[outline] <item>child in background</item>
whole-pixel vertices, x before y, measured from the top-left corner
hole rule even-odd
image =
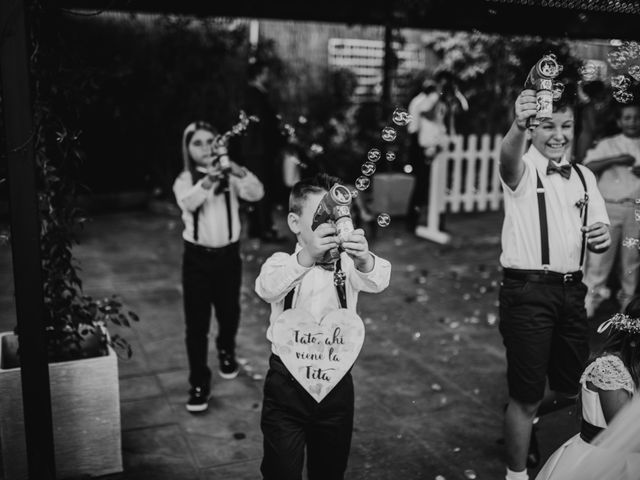
[[[619,107],[617,125],[622,130],[620,134],[605,138],[586,154],[583,164],[599,176],[598,187],[605,201],[607,212],[611,223],[610,232],[613,244],[605,253],[595,255],[590,253],[587,258],[585,283],[589,288],[586,299],[587,316],[591,317],[601,302],[609,297],[611,293],[607,287],[607,281],[619,251],[620,257],[618,278],[621,286],[618,296],[621,311],[625,309],[627,304],[635,293],[638,283],[638,271],[640,267],[640,253],[637,247],[623,248],[624,238],[637,238],[640,230],[635,214],[636,208],[640,207],[635,201],[640,198],[640,124],[640,104],[626,104]]]
[[[603,323],[598,330],[599,334],[609,332],[609,337],[600,350],[593,357],[581,377],[581,399],[582,423],[581,432],[570,439],[551,456],[539,473],[535,480],[560,480],[569,478],[576,467],[586,461],[597,465],[599,458],[609,457],[611,452],[606,452],[591,444],[594,437],[606,428],[616,414],[631,401],[640,384],[640,297],[634,297],[629,304],[624,315],[618,314]],[[620,480],[640,479],[640,454],[631,454],[625,456],[615,465],[607,478],[614,478]]]
[[[238,367],[235,357],[235,339],[239,324],[240,312],[239,302],[242,270],[239,248],[240,229],[239,198],[248,201],[256,201],[263,197],[263,186],[252,173],[229,160],[225,146],[215,143],[219,133],[207,122],[193,122],[185,129],[182,142],[184,169],[176,179],[173,188],[177,202],[182,211],[184,248],[182,272],[184,311],[186,326],[186,345],[190,371],[189,382],[191,387],[186,407],[189,412],[195,413],[207,410],[210,393],[211,372],[208,366],[208,337],[211,315],[211,304],[215,308],[218,330],[216,342],[219,358],[219,374],[224,378],[234,378],[238,373]]]
[[[300,181],[292,189],[289,202],[288,226],[297,238],[298,243],[293,254],[278,252],[266,260],[255,283],[255,290],[260,297],[271,304],[270,326],[266,336],[272,343],[272,325],[284,310],[292,307],[305,310],[319,319],[342,306],[355,312],[359,291],[376,293],[385,289],[389,283],[391,266],[389,262],[372,254],[362,229],[357,229],[341,244],[344,250],[338,261],[345,276],[342,291],[334,283],[334,275],[341,269],[335,265],[318,265],[325,253],[339,244],[335,226],[325,222],[312,231],[314,214],[324,196],[338,180],[325,174],[319,174],[312,178]],[[265,382],[261,426],[264,437],[264,451],[261,469],[264,480],[293,480],[301,478],[306,446],[309,479],[339,480],[344,478],[350,447],[353,424],[354,396],[352,378],[349,371],[319,404],[293,377],[280,359],[274,343],[269,363],[270,367]]]

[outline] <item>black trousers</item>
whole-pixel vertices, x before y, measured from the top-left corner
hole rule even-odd
[[[211,317],[211,306],[214,305],[218,328],[216,344],[218,350],[235,351],[235,339],[239,324],[240,310],[241,262],[238,242],[222,248],[210,249],[185,242],[182,272],[184,310],[186,325],[186,345],[190,371],[189,379],[190,385],[209,387],[211,372],[208,366],[208,339]]]
[[[507,378],[510,397],[525,403],[535,403],[543,399],[547,378],[552,390],[568,395],[579,393],[579,380],[586,363],[589,352],[588,331],[584,301],[587,288],[581,281],[571,284],[549,284],[508,278],[506,272],[500,288],[500,321],[499,328],[506,349],[507,363]]]
[[[264,440],[264,452],[261,469],[264,480],[300,480],[302,476],[305,448],[307,455],[307,470],[309,480],[342,480],[347,466],[353,428],[354,398],[353,381],[349,371],[327,396],[319,404],[300,386],[286,369],[279,357],[272,355],[269,362],[270,366],[265,382],[261,424]]]

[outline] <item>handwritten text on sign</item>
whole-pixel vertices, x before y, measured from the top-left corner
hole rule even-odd
[[[364,325],[359,316],[353,312],[346,309],[339,309],[331,312],[318,322],[311,313],[301,309],[294,309],[283,312],[275,322],[272,329],[274,343],[279,356],[296,381],[319,403],[346,374],[355,361],[361,349],[364,339]]]

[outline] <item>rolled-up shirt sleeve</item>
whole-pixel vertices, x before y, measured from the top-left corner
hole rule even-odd
[[[205,189],[202,186],[202,179],[193,184],[191,179],[191,175],[188,171],[183,171],[174,182],[173,189],[176,200],[181,209],[192,212],[202,205],[211,190]]]
[[[594,147],[590,149],[586,152],[585,157],[582,163],[586,165],[592,162],[617,155],[621,153],[621,152],[615,149],[609,139],[603,139]]]
[[[313,267],[305,267],[299,264],[296,253],[290,255],[283,252],[279,252],[274,254],[265,261],[255,282],[255,292],[265,301],[269,303],[273,303],[280,300],[294,287],[299,283],[302,279]]]
[[[355,290],[370,293],[377,293],[383,291],[389,285],[391,272],[391,265],[389,261],[377,256],[372,253],[374,261],[374,266],[372,270],[366,273],[359,271],[351,260],[349,268],[351,271],[348,277],[352,287]]]
[[[263,198],[264,194],[264,189],[263,185],[257,177],[251,172],[245,168],[245,176],[241,177],[231,176],[231,184],[235,187],[238,197],[249,202],[256,202]]]
[[[589,196],[588,207],[588,214],[587,223],[590,224],[601,222],[610,226],[610,221],[608,215],[605,202],[598,188],[596,177],[588,168],[579,166],[578,168],[582,168]]]

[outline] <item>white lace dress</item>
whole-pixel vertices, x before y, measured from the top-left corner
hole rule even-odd
[[[582,415],[584,420],[597,427],[606,428],[607,424],[602,409],[598,393],[589,389],[586,384],[590,382],[599,389],[608,390],[614,390],[625,389],[633,395],[635,391],[634,383],[628,371],[621,360],[615,355],[607,355],[598,358],[585,369],[580,381],[582,386],[581,391]],[[591,444],[586,442],[577,434],[566,442],[554,452],[536,476],[536,480],[560,480],[572,478],[572,473],[577,465],[587,462],[598,462],[598,458],[601,453],[608,453]],[[616,463],[616,468],[620,470],[612,473],[611,478],[622,480],[640,480],[640,455],[628,455],[621,461]]]

